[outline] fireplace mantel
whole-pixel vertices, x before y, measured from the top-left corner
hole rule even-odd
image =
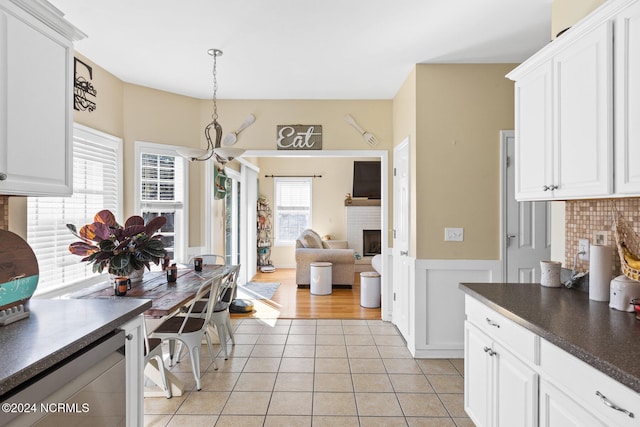
[[[347,207],[358,206],[381,206],[381,200],[379,199],[352,199],[349,201],[345,200],[345,206]]]

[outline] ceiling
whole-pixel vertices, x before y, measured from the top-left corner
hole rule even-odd
[[[89,36],[76,43],[76,50],[123,81],[198,98],[211,98],[213,89],[212,58],[206,53],[209,48],[221,49],[224,53],[218,60],[218,99],[392,99],[414,65],[420,63],[520,63],[550,40],[551,0],[198,0],[48,0],[64,13],[66,18]]]

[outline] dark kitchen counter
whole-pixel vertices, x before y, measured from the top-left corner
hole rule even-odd
[[[151,300],[114,297],[112,298],[83,300],[65,299],[32,299],[27,303],[31,313],[30,317],[6,326],[0,326],[0,400],[10,391],[113,331],[151,307]]]
[[[635,319],[635,313],[619,311],[609,308],[608,303],[589,300],[588,293],[565,288],[547,288],[536,284],[492,283],[461,283],[459,289],[513,321],[559,347],[635,391],[640,393],[640,320]]]

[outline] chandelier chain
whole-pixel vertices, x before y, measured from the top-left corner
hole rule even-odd
[[[218,88],[217,75],[217,58],[218,54],[214,49],[213,56],[213,94],[212,98],[213,104],[213,113],[212,115],[213,121],[217,121],[218,116],[217,109],[217,92]]]

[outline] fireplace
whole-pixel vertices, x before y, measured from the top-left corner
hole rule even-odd
[[[381,230],[362,230],[363,242],[363,256],[373,256],[377,254],[381,254]]]

